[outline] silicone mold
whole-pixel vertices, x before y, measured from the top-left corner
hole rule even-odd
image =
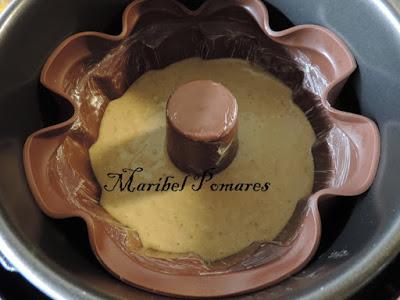
[[[356,66],[354,58],[342,41],[327,29],[312,25],[297,26],[276,33],[268,26],[268,12],[260,0],[206,1],[197,11],[190,11],[177,2],[170,0],[145,0],[134,2],[126,8],[123,17],[123,31],[117,36],[93,32],[79,33],[65,40],[50,56],[42,70],[41,83],[55,95],[61,115],[68,120],[34,133],[27,139],[24,150],[24,162],[27,178],[34,196],[43,211],[53,218],[82,217],[87,224],[91,245],[99,261],[113,274],[125,282],[147,290],[170,295],[197,297],[227,296],[255,290],[275,283],[298,271],[311,259],[317,248],[321,233],[318,203],[327,197],[338,195],[348,196],[363,193],[372,183],[377,168],[380,148],[378,129],[372,121],[364,117],[336,110],[331,105]],[[292,88],[294,101],[302,108],[313,126],[318,140],[313,150],[316,178],[312,195],[300,203],[287,227],[274,243],[256,243],[234,256],[208,266],[194,255],[175,259],[163,259],[144,256],[140,252],[140,240],[134,232],[117,223],[98,203],[101,190],[92,173],[87,150],[96,139],[101,119],[108,102],[122,95],[132,82],[146,71],[163,67],[176,61],[197,55],[204,58],[235,57],[246,59],[263,67]]]

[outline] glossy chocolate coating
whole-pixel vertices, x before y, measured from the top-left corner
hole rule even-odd
[[[206,171],[210,170],[214,173],[220,171],[228,166],[234,158],[238,148],[237,133],[238,124],[237,119],[237,115],[238,109],[236,99],[228,89],[221,84],[208,80],[197,80],[185,84],[179,87],[170,97],[167,104],[167,150],[170,158],[178,168],[185,172],[197,174],[201,174]]]

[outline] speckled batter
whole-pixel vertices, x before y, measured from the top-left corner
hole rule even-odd
[[[119,172],[124,168],[143,167],[144,171],[135,177],[135,182],[157,182],[161,176],[175,176],[175,181],[182,181],[185,175],[170,162],[165,147],[165,113],[166,101],[175,88],[191,80],[208,79],[221,83],[236,96],[239,109],[239,151],[233,163],[226,169],[218,174],[199,191],[195,192],[190,188],[192,181],[188,182],[185,189],[179,192],[133,192],[116,190],[109,192],[103,190],[100,203],[116,220],[137,231],[145,248],[174,253],[195,252],[206,260],[212,261],[234,254],[254,242],[273,240],[288,222],[298,201],[311,193],[314,177],[314,167],[311,148],[315,140],[313,129],[304,114],[291,100],[291,90],[272,76],[245,61],[234,59],[203,60],[194,58],[175,63],[164,69],[148,72],[134,82],[124,95],[108,105],[101,124],[98,140],[90,149],[91,162],[96,176],[101,186],[113,184],[106,173]],[[269,190],[265,192],[246,191],[220,192],[211,191],[210,183],[255,183],[271,182]]]

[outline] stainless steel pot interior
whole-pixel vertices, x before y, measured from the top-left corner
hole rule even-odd
[[[53,220],[43,215],[32,198],[26,183],[22,163],[22,147],[26,136],[41,127],[58,121],[57,108],[48,93],[38,83],[40,69],[46,58],[61,41],[74,32],[92,30],[117,33],[120,25],[120,14],[130,0],[73,0],[31,1],[15,0],[0,20],[0,167],[0,249],[14,267],[30,281],[51,297],[58,299],[109,299],[122,298],[147,299],[159,297],[123,284],[105,271],[99,264],[91,252],[84,223],[79,220]],[[382,157],[377,177],[371,189],[362,196],[353,198],[338,198],[321,204],[323,227],[323,240],[315,258],[307,268],[295,276],[274,287],[241,298],[273,299],[277,298],[316,299],[347,296],[353,293],[381,270],[400,251],[400,186],[397,181],[400,170],[400,107],[398,97],[400,90],[398,82],[400,66],[400,2],[393,0],[350,1],[310,0],[269,0],[271,4],[277,7],[295,24],[312,23],[326,26],[338,33],[349,45],[358,60],[359,69],[349,82],[338,104],[343,108],[359,112],[377,121],[382,135]],[[271,19],[276,29],[288,24],[278,13],[273,13]],[[183,1],[193,6],[202,1]]]

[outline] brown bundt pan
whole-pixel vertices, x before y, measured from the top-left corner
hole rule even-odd
[[[63,42],[48,59],[42,71],[41,81],[54,95],[59,104],[59,112],[66,121],[33,133],[26,142],[24,152],[24,163],[28,180],[34,196],[42,210],[52,218],[81,217],[86,221],[92,248],[98,259],[112,274],[129,284],[157,293],[185,297],[211,297],[232,295],[252,291],[274,284],[298,271],[311,259],[318,245],[321,231],[318,203],[327,197],[338,195],[348,196],[363,193],[372,183],[377,167],[380,148],[379,133],[374,123],[365,117],[336,110],[331,105],[356,65],[354,58],[342,41],[327,29],[312,25],[297,26],[277,33],[269,27],[267,10],[260,0],[245,0],[206,1],[197,11],[190,11],[174,0],[144,0],[132,2],[124,12],[122,33],[117,36],[94,32],[85,32],[74,35]],[[193,253],[173,258],[157,258],[144,255],[139,238],[136,233],[115,221],[99,204],[101,190],[92,172],[87,149],[96,141],[102,116],[108,102],[121,96],[136,79],[148,70],[161,68],[188,57],[200,57],[207,59],[230,57],[246,59],[276,76],[293,90],[293,100],[305,113],[314,128],[317,138],[313,151],[315,166],[315,180],[313,194],[300,202],[291,220],[274,242],[257,242],[235,255],[213,263],[206,263]]]

